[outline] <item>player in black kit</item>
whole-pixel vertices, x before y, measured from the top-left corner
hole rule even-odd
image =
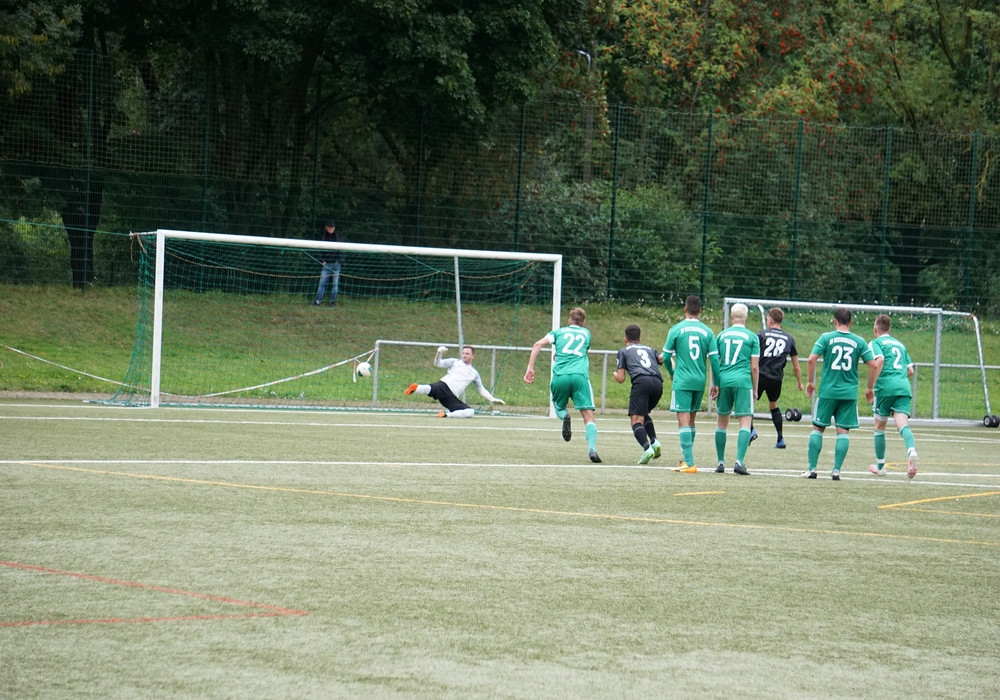
[[[663,355],[640,342],[640,327],[632,323],[625,328],[625,347],[617,352],[617,368],[614,373],[615,380],[619,383],[624,383],[626,373],[631,377],[631,390],[628,409],[633,435],[644,451],[638,463],[647,464],[651,459],[660,457],[662,452],[661,444],[656,438],[654,426],[650,414],[657,405],[663,393],[663,379],[658,365],[663,363]]]
[[[782,428],[782,415],[778,405],[778,400],[781,394],[783,375],[786,363],[790,358],[796,378],[798,391],[803,391],[802,372],[798,360],[797,350],[793,337],[782,329],[783,311],[777,307],[769,310],[767,316],[767,328],[758,333],[760,345],[759,372],[759,395],[767,395],[771,419],[777,431],[777,441],[774,448],[785,449]]]

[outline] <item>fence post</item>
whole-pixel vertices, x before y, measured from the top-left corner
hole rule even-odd
[[[206,61],[208,69],[206,73],[207,86],[205,98],[205,118],[203,144],[202,195],[201,230],[208,231],[207,218],[209,205],[208,201],[210,188],[209,182],[211,154],[212,108],[214,93],[214,73],[211,69],[211,65]]]
[[[965,257],[962,284],[962,300],[963,308],[968,308],[970,304],[972,255],[976,202],[976,185],[979,131],[973,132],[972,154],[970,174],[969,202]]]
[[[797,244],[799,232],[799,207],[801,191],[801,182],[803,151],[804,127],[804,119],[800,116],[798,127],[798,134],[795,187],[795,193],[793,207],[793,238],[792,255],[790,299],[795,299],[796,275]]]
[[[89,50],[87,66],[86,131],[86,164],[85,191],[82,199],[83,207],[82,227],[83,231],[82,246],[80,253],[80,289],[84,292],[94,279],[93,238],[99,221],[92,215],[93,209],[92,204],[96,197],[93,180],[95,167],[94,160],[95,87],[95,53]]]
[[[611,207],[609,227],[609,239],[607,273],[606,296],[609,300],[612,295],[612,285],[614,250],[614,237],[616,214],[616,203],[617,195],[619,151],[622,115],[622,106],[619,102],[616,108],[616,120],[613,158]]]
[[[703,232],[700,285],[700,295],[704,300],[706,282],[707,262],[707,245],[709,226],[709,216],[712,148],[713,130],[713,113],[709,111],[707,127],[707,138],[705,162],[705,188],[703,202]]]
[[[312,182],[311,205],[310,228],[315,227],[319,216],[317,209],[318,177],[318,172],[320,153],[320,133],[321,125],[320,116],[321,102],[322,78],[321,74],[317,72],[315,83],[315,89],[316,93],[315,97],[314,120],[314,150],[312,167],[313,173]]]
[[[415,222],[415,227],[414,234],[415,240],[421,240],[421,219],[422,197],[424,170],[424,145],[425,129],[424,110],[421,106],[419,116],[419,128],[417,162],[417,182]]]
[[[520,129],[518,153],[518,158],[516,178],[515,209],[513,251],[517,252],[519,249],[519,234],[521,213],[522,197],[522,188],[523,166],[525,153],[526,131],[526,109],[523,103],[521,109]]]
[[[890,185],[890,174],[892,154],[892,144],[893,126],[890,122],[887,131],[886,149],[884,175],[884,188],[881,230],[881,237],[879,259],[879,268],[877,290],[877,301],[882,302],[884,298],[884,278],[887,243],[887,227]]]

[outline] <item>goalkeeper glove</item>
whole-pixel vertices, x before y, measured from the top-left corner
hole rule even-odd
[[[491,402],[492,403],[497,403],[505,406],[505,402],[501,399],[494,397]]]
[[[447,351],[447,347],[442,345],[437,348],[437,353],[439,354],[443,354]]]

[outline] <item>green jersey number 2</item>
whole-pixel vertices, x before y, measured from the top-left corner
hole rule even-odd
[[[899,348],[891,347],[891,352],[893,356],[892,366],[894,370],[900,371],[904,368],[901,361],[902,357],[902,354]]]

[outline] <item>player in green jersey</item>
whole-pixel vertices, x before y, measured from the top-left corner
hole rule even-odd
[[[563,421],[562,432],[563,440],[571,440],[571,420],[567,405],[570,400],[580,412],[584,423],[589,457],[592,462],[598,463],[602,462],[596,450],[597,428],[594,418],[595,407],[592,386],[590,382],[588,352],[591,342],[590,331],[584,327],[585,311],[578,307],[571,310],[569,316],[569,325],[549,332],[533,344],[524,378],[527,383],[532,383],[535,377],[534,364],[542,348],[550,345],[554,347],[554,355],[550,385],[550,396],[556,415]]]
[[[697,472],[692,449],[696,433],[695,418],[703,400],[707,377],[706,362],[711,364],[713,375],[718,376],[718,352],[714,332],[700,320],[701,302],[699,296],[691,295],[685,300],[685,319],[674,325],[669,331],[664,347],[665,364],[672,379],[670,410],[677,414],[680,445],[684,456],[677,470],[685,472]],[[713,385],[710,396],[714,397],[716,389]],[[665,361],[669,355],[670,362]]]
[[[836,426],[837,438],[832,479],[839,480],[841,469],[849,448],[849,430],[858,427],[857,405],[858,365],[863,362],[869,367],[865,398],[870,404],[874,398],[873,387],[878,376],[880,367],[866,341],[851,331],[852,314],[849,308],[840,307],[834,313],[835,330],[821,335],[814,345],[808,359],[806,393],[811,398],[816,392],[815,378],[818,358],[823,357],[823,369],[811,434],[808,445],[809,468],[801,475],[811,479],[817,478],[816,467],[822,448],[823,432],[833,421]]]
[[[874,447],[876,462],[869,467],[869,471],[878,476],[885,475],[885,453],[886,449],[885,430],[890,414],[907,450],[908,457],[907,476],[912,479],[917,473],[917,455],[914,438],[907,421],[911,413],[912,395],[910,380],[914,372],[913,364],[903,343],[890,336],[891,319],[883,314],[876,317],[874,324],[874,339],[868,344],[881,367],[881,371],[874,386]]]
[[[745,327],[749,311],[745,304],[737,303],[731,308],[730,315],[732,325],[720,332],[716,339],[719,355],[719,365],[716,383],[719,388],[716,405],[718,415],[715,439],[718,462],[716,473],[725,473],[725,452],[730,415],[737,417],[740,428],[738,437],[734,472],[739,475],[749,474],[744,463],[745,455],[751,441],[751,424],[758,387],[760,346],[758,336]]]

